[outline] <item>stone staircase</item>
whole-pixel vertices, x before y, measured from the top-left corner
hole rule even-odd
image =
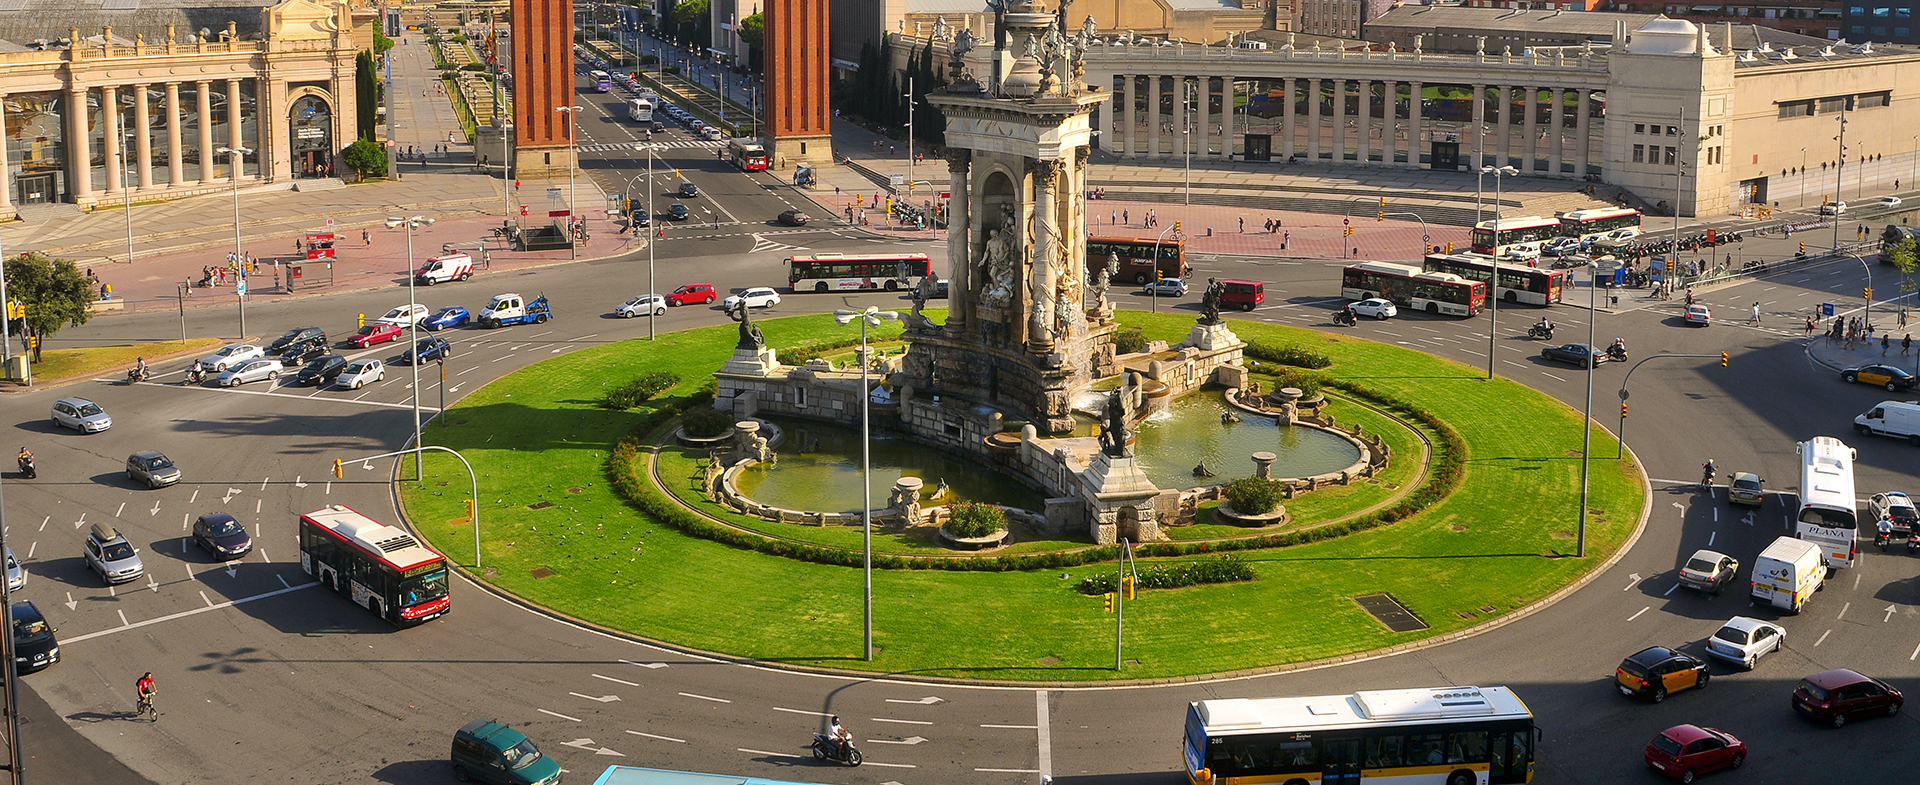
[[[292,190],[300,192],[316,192],[345,189],[346,185],[342,179],[330,178],[299,179],[294,181]]]

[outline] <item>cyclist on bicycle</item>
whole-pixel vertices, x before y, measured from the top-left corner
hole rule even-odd
[[[156,691],[155,683],[150,671],[136,681],[136,689],[143,707],[150,706],[152,697]]]

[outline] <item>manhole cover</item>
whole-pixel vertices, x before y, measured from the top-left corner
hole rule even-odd
[[[578,494],[583,491],[582,487],[575,487],[571,487],[567,489],[567,492],[571,494]]]
[[[528,505],[529,509],[533,509],[535,510],[547,508],[553,506],[553,503],[549,501],[543,501]]]
[[[538,579],[543,579],[555,575],[555,572],[549,568],[543,567],[536,568],[530,572],[531,577]]]
[[[1374,594],[1357,597],[1356,602],[1377,620],[1393,632],[1406,632],[1423,630],[1429,627],[1387,594]]]

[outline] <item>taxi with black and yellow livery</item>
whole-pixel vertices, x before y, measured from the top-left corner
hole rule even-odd
[[[1889,364],[1871,364],[1847,368],[1841,371],[1841,379],[1850,384],[1864,384],[1882,387],[1890,392],[1915,389],[1918,380],[1912,373]]]
[[[1617,668],[1615,674],[1615,685],[1624,696],[1643,698],[1655,703],[1662,702],[1671,693],[1691,688],[1704,688],[1710,679],[1707,662],[1672,648],[1655,646],[1643,650],[1627,657]]]

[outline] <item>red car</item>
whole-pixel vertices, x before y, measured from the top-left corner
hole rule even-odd
[[[396,340],[403,336],[403,326],[385,323],[374,323],[362,327],[355,335],[350,338],[350,343],[357,348],[365,348],[372,345]]]
[[[1812,720],[1841,727],[1851,718],[1896,715],[1904,704],[1901,691],[1891,685],[1848,669],[1836,669],[1805,677],[1792,694],[1792,705],[1796,711]]]
[[[1739,768],[1747,755],[1747,747],[1744,742],[1720,730],[1687,724],[1667,729],[1651,739],[1644,752],[1644,760],[1650,767],[1684,783],[1692,783],[1698,775],[1724,768]]]
[[[685,304],[712,304],[717,298],[716,290],[713,285],[708,283],[692,283],[681,286],[666,296],[668,306],[677,306]]]

